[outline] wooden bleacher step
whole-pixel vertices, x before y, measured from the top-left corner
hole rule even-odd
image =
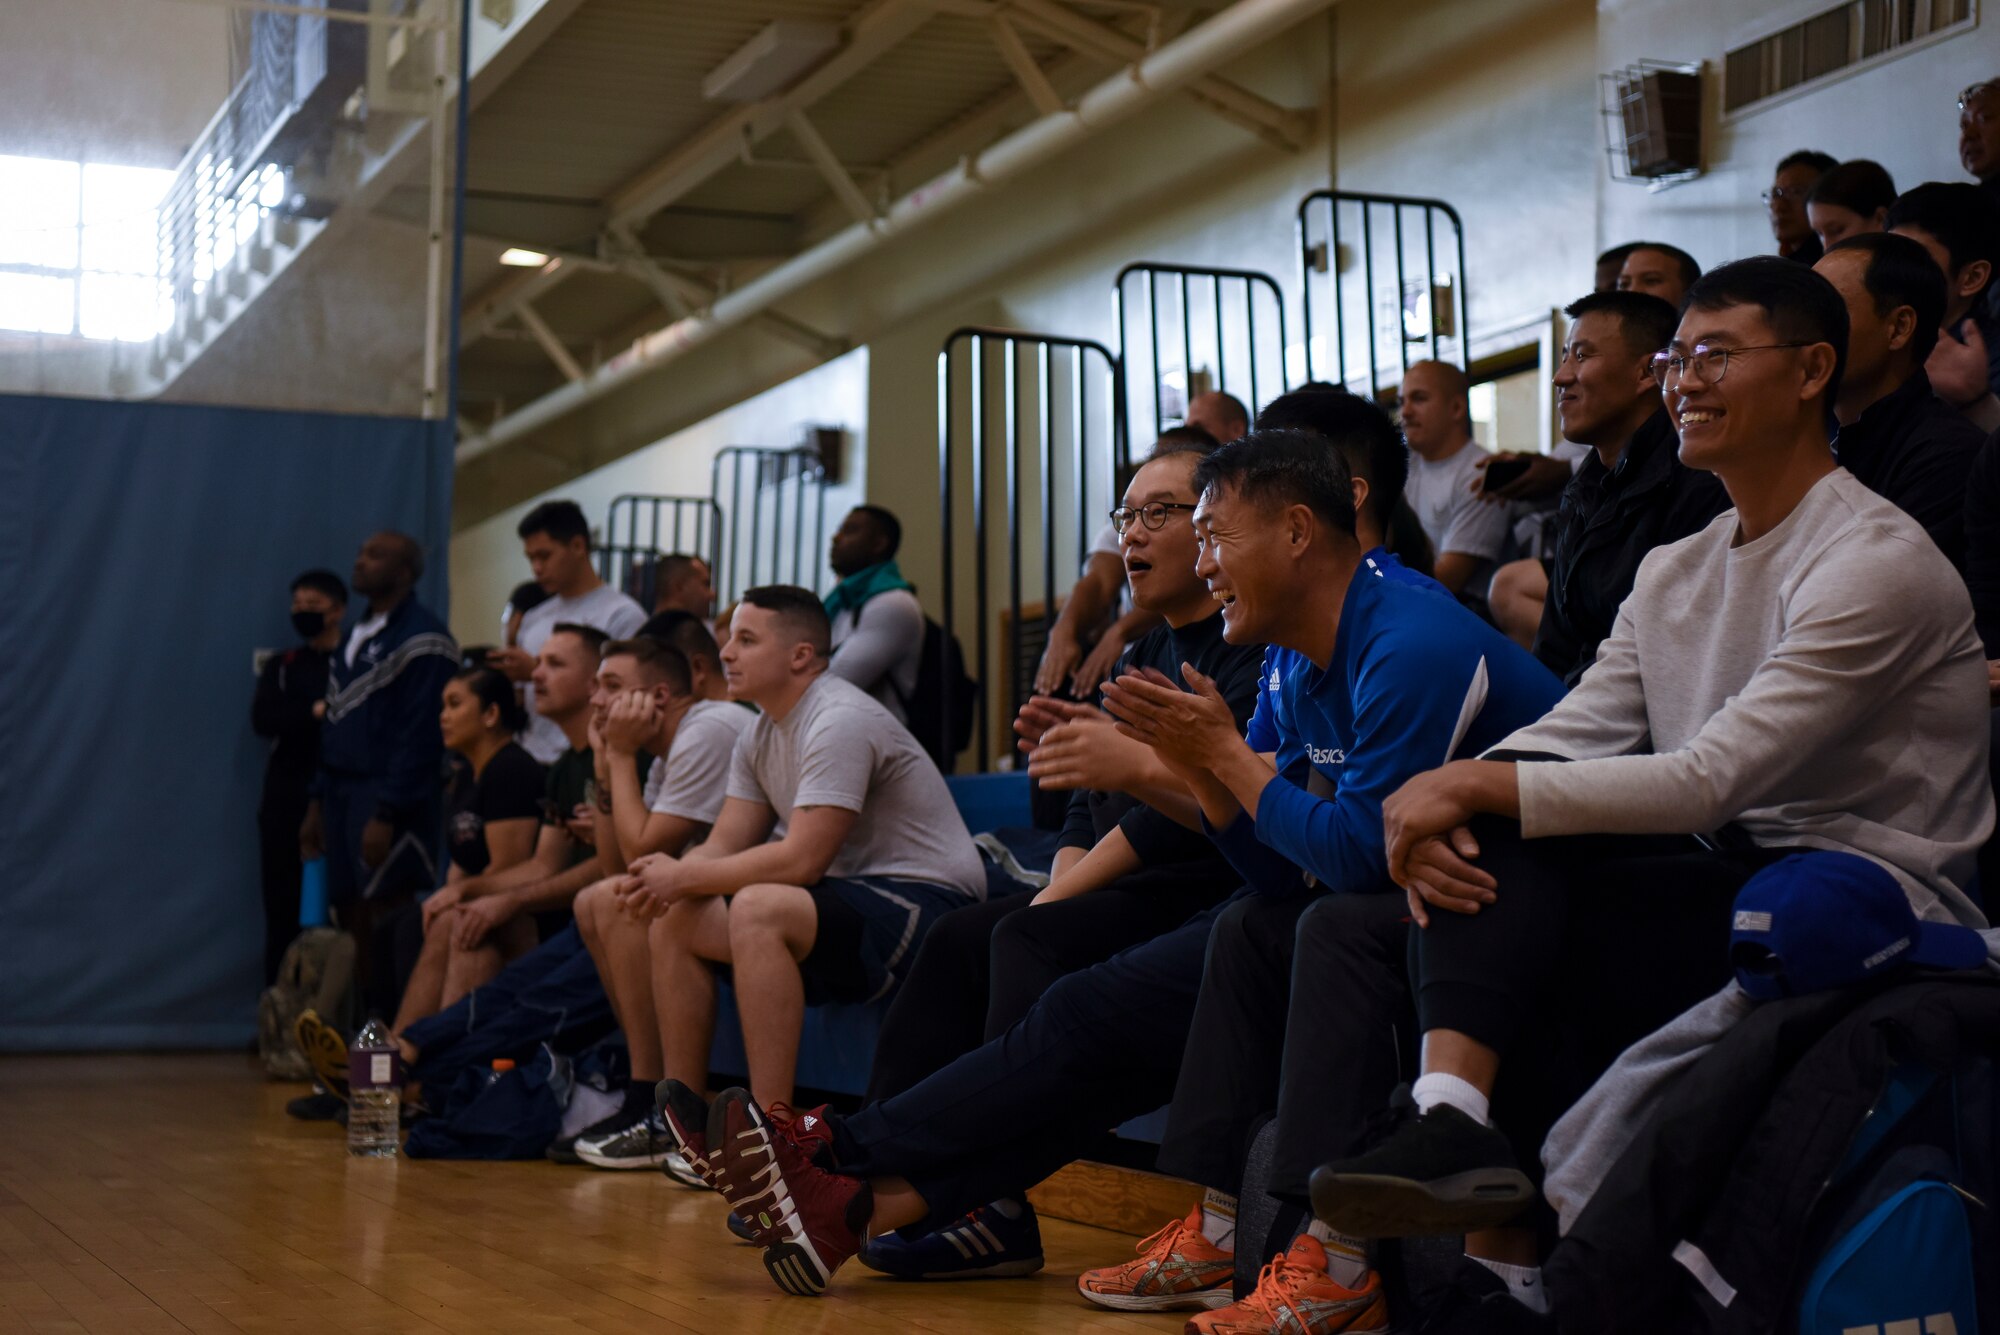
[[[1200,1186],[1156,1173],[1083,1160],[1064,1167],[1027,1194],[1039,1214],[1137,1236],[1148,1235],[1172,1220],[1185,1218],[1204,1193]]]

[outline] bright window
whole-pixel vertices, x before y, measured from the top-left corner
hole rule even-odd
[[[175,173],[169,170],[0,155],[0,329],[129,341],[148,340],[171,322],[172,305],[160,273],[157,210]]]

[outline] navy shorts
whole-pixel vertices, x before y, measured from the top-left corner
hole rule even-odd
[[[807,889],[815,904],[817,928],[813,947],[800,964],[808,1005],[836,1002],[869,1003],[890,995],[910,968],[924,935],[941,915],[975,901],[960,890],[916,880],[886,877],[826,878]]]

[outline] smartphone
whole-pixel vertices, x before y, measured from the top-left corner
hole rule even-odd
[[[1498,491],[1525,474],[1530,466],[1532,459],[1524,457],[1496,457],[1487,464],[1483,475],[1482,490],[1489,493]]]

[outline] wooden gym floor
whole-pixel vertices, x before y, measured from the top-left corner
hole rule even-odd
[[[246,1055],[0,1057],[0,1332],[146,1334],[152,1332],[324,1332],[329,1335],[417,1332],[790,1332],[831,1335],[897,1330],[946,1333],[1078,1331],[1120,1335],[1179,1331],[1185,1316],[1115,1314],[1086,1306],[1072,1288],[1078,1270],[1131,1256],[1133,1237],[1045,1218],[1048,1269],[1033,1279],[951,1284],[897,1284],[850,1263],[821,1300],[785,1298],[773,1288],[756,1254],[723,1231],[718,1197],[674,1186],[654,1172],[612,1173],[549,1164],[348,1160],[338,1125],[295,1123],[281,1109],[303,1087],[268,1083]]]

